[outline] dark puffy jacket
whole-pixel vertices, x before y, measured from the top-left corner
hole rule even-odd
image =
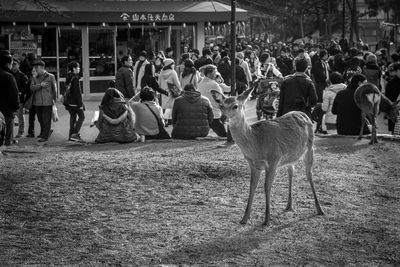
[[[311,108],[314,107],[317,102],[317,98],[316,91],[314,85],[312,81],[307,75],[303,74],[297,74],[286,76],[285,80],[281,84],[279,104],[277,115],[278,117],[283,115],[291,111],[301,111],[305,113],[309,116],[311,115]]]
[[[220,62],[217,68],[219,73],[220,73],[226,85],[230,85],[231,83],[231,65],[228,63],[224,62]]]
[[[172,121],[173,127],[172,134],[172,138],[179,139],[193,139],[197,137],[204,137],[208,135],[210,127],[214,117],[211,105],[209,100],[205,97],[201,96],[200,92],[196,91],[184,91],[182,96],[176,98],[173,108],[172,115]]]
[[[4,117],[8,118],[12,117],[14,112],[16,112],[19,108],[19,103],[18,90],[16,81],[14,77],[11,73],[11,71],[4,68],[0,68],[0,82],[1,86],[0,93],[0,112],[3,113]]]

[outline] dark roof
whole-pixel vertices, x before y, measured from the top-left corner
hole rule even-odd
[[[214,1],[156,1],[152,0],[146,1],[89,0],[79,1],[76,0],[66,1],[57,0],[49,2],[50,8],[53,12],[44,12],[43,7],[37,5],[32,2],[24,1],[18,1],[0,0],[0,4],[3,14],[0,21],[18,21],[41,22],[45,21],[50,22],[111,22],[116,23],[121,22],[133,22],[131,18],[129,21],[122,20],[121,14],[126,13],[130,16],[136,13],[158,13],[175,14],[175,22],[217,21],[229,21],[231,6]],[[247,11],[243,9],[237,8],[236,13],[237,20],[243,20],[247,19]]]

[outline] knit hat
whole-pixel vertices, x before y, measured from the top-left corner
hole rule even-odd
[[[166,58],[163,63],[164,63],[164,65],[165,67],[170,65],[175,64],[174,60],[169,58]]]

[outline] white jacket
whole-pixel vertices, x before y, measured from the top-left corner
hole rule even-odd
[[[221,88],[218,83],[214,80],[207,77],[204,77],[198,86],[198,90],[201,94],[202,96],[207,97],[210,101],[212,108],[214,116],[214,119],[219,119],[221,116],[221,112],[219,104],[216,102],[211,93],[212,90],[218,91],[219,93],[223,94],[223,92]]]
[[[336,115],[332,113],[332,106],[335,98],[338,92],[345,89],[346,85],[342,83],[338,84],[335,84],[331,85],[324,91],[323,98],[323,102],[321,107],[322,109],[325,113],[325,123],[334,124],[336,124]]]
[[[169,96],[165,96],[164,94],[161,94],[162,108],[165,109],[172,109],[173,107],[175,98],[172,97],[168,87],[168,83],[172,83],[174,84],[182,91],[181,85],[178,78],[176,71],[171,69],[166,69],[168,70],[162,70],[160,73],[159,77],[158,82],[161,88],[169,92]]]

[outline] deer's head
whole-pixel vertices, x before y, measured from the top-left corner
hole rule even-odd
[[[244,106],[249,96],[253,90],[253,88],[252,88],[243,92],[241,95],[237,96],[226,97],[226,96],[222,94],[217,91],[213,90],[211,92],[214,99],[219,105],[222,113],[221,120],[227,120],[237,118],[244,117]]]

